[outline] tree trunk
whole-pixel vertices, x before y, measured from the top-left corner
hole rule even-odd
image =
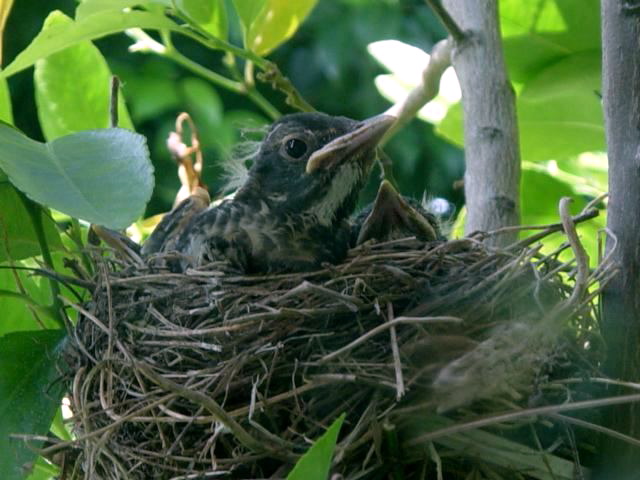
[[[445,0],[444,5],[465,34],[465,38],[455,44],[452,61],[461,85],[464,116],[466,171],[464,179],[467,214],[465,230],[467,234],[477,230],[487,231],[519,223],[519,198],[520,164],[519,143],[515,104],[515,95],[507,77],[503,56],[496,0]],[[490,238],[488,242],[498,247],[515,241],[517,232]]]
[[[609,201],[607,225],[618,241],[612,258],[620,268],[620,272],[608,285],[603,295],[603,309],[602,332],[607,345],[606,373],[613,377],[636,382],[640,379],[640,164],[640,17],[624,6],[622,0],[603,0],[601,5],[603,61],[603,100],[609,164]],[[639,475],[640,454],[638,448],[607,438],[603,444],[602,459],[607,468],[600,478],[638,478],[630,475]],[[609,427],[640,439],[640,404],[611,407],[607,421]],[[611,249],[615,243],[610,237],[607,241],[607,250]]]

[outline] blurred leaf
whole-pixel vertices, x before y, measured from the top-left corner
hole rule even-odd
[[[585,151],[605,150],[604,121],[600,99],[597,94],[601,84],[600,71],[600,56],[598,52],[587,52],[566,57],[541,71],[536,77],[526,84],[518,97],[517,107],[520,126],[522,159],[532,161],[567,158]]]
[[[591,52],[566,57],[540,72],[538,76],[525,85],[517,99],[517,112],[518,116],[522,159],[527,161],[558,160],[573,157],[585,151],[604,150],[605,146],[603,116],[600,101],[595,92],[600,86],[600,70],[599,57]],[[454,143],[463,145],[462,106],[456,103],[449,111],[438,127],[438,132]]]
[[[182,12],[192,21],[214,37],[226,40],[228,31],[227,15],[224,0],[173,0],[175,7]]]
[[[519,0],[501,0],[500,5],[500,16],[505,56],[511,79],[517,82],[524,82],[537,75],[539,71],[565,56],[590,50],[597,54],[600,48],[600,10],[598,0],[530,0],[526,2]]]
[[[243,28],[245,46],[259,55],[266,55],[293,35],[316,4],[318,0],[299,0],[295,1],[285,0],[233,0]]]
[[[216,146],[218,142],[217,134],[223,119],[223,105],[219,95],[211,83],[196,77],[188,77],[180,82],[179,87],[182,94],[183,100],[186,104],[182,108],[189,112],[193,119],[200,133],[200,141],[204,147]]]
[[[3,54],[3,45],[4,29],[5,25],[13,4],[13,0],[0,0],[0,65],[2,64]]]
[[[34,80],[39,119],[46,139],[51,140],[77,131],[109,127],[109,112],[111,71],[100,52],[90,41],[80,43],[37,61],[35,65]],[[58,11],[53,11],[45,21],[43,32],[56,27],[73,25],[73,20]],[[122,95],[118,95],[119,126],[133,131],[133,126]]]
[[[28,466],[37,459],[33,448],[37,448],[42,442],[30,442],[31,448],[22,440],[10,438],[13,433],[24,434],[45,435],[48,431],[63,393],[63,386],[61,382],[54,382],[58,379],[57,360],[65,332],[61,330],[43,330],[36,331],[11,333],[0,338],[0,412],[3,420],[0,424],[0,468],[4,480],[19,480],[24,478]]]
[[[46,461],[40,456],[38,456],[33,469],[32,473],[28,476],[26,480],[57,480],[60,475],[60,469],[56,466]]]
[[[33,141],[18,131],[6,125],[0,125],[0,166],[8,175],[12,183],[34,200],[71,216],[114,229],[125,228],[142,214],[153,189],[153,172],[145,137],[120,128],[85,131],[65,136],[47,143]]]
[[[180,30],[180,26],[162,14],[136,10],[127,12],[114,10],[104,10],[78,20],[70,25],[56,25],[42,31],[37,35],[26,49],[21,52],[3,72],[4,77],[10,76],[32,65],[38,60],[58,52],[79,42],[96,39],[108,35],[120,32],[130,28]]]
[[[13,120],[11,99],[7,81],[4,77],[0,77],[0,120],[13,125]],[[0,182],[2,179],[0,175]]]
[[[572,197],[574,201],[571,206],[571,211],[574,216],[584,209],[589,199],[577,194],[570,183],[565,182],[545,171],[537,165],[528,165],[524,164],[522,172],[521,193],[522,225],[540,225],[560,222],[558,206],[562,197]],[[591,267],[597,265],[597,246],[598,230],[604,227],[605,215],[600,216],[579,226],[580,238],[590,258]],[[548,253],[559,247],[567,238],[563,235],[556,235],[545,239],[542,251]],[[572,257],[572,253],[568,251],[560,258],[567,260]],[[531,231],[525,231],[520,235],[524,237],[531,234]]]
[[[18,260],[41,254],[40,248],[36,234],[25,206],[15,188],[8,181],[0,182],[0,219],[0,262],[4,262],[9,259]],[[58,231],[54,222],[42,210],[41,214],[45,236],[51,250],[60,249],[62,245]]]
[[[345,413],[338,417],[327,430],[311,447],[298,461],[293,469],[287,477],[287,480],[325,480],[329,478],[329,473],[332,459],[338,435],[345,418]]]

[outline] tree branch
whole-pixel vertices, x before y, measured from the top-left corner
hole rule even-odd
[[[461,86],[464,117],[466,171],[464,180],[467,212],[465,232],[490,231],[507,226],[520,224],[519,201],[520,164],[518,132],[515,108],[515,95],[507,77],[503,56],[499,26],[497,0],[445,0],[444,5],[465,32],[463,41],[455,44],[452,59]],[[493,246],[507,246],[516,240],[516,232],[507,233],[490,238],[486,241]]]
[[[640,251],[638,247],[640,235],[640,183],[638,173],[640,158],[640,45],[640,22],[624,8],[624,3],[619,0],[601,0],[603,63],[603,103],[609,162],[609,199],[607,228],[612,234],[607,241],[606,251],[611,253],[611,260],[620,266],[620,272],[605,287],[602,298],[603,314],[601,326],[608,353],[604,368],[609,376],[627,381],[640,381]],[[601,464],[599,478],[630,478],[640,472],[640,459],[638,451],[619,441],[605,440],[600,450]],[[640,439],[640,405],[622,405],[610,410],[605,426]],[[612,252],[615,237],[618,245]]]
[[[422,74],[421,83],[411,90],[404,100],[395,104],[386,111],[385,114],[397,117],[396,121],[386,133],[381,142],[382,146],[400,129],[407,123],[414,118],[420,109],[437,95],[439,90],[440,80],[446,68],[450,66],[451,60],[452,42],[448,39],[440,41],[433,47],[429,62]]]

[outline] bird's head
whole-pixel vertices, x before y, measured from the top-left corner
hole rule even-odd
[[[396,118],[382,115],[360,122],[344,117],[335,117],[320,113],[300,113],[284,116],[272,125],[263,141],[249,173],[247,181],[236,195],[236,199],[257,199],[263,201],[273,210],[291,214],[305,214],[315,216],[320,224],[328,225],[345,218],[354,210],[359,192],[365,183],[376,155],[377,144]]]

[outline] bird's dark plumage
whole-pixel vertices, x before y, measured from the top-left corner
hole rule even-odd
[[[158,235],[174,237],[171,241],[152,236],[147,241],[151,246],[143,253],[150,254],[160,251],[175,250],[185,258],[182,266],[196,266],[221,258],[227,259],[247,272],[301,271],[316,268],[324,262],[337,262],[345,258],[349,242],[349,226],[346,220],[355,208],[358,195],[368,176],[374,160],[377,143],[393,121],[393,117],[380,116],[361,122],[342,117],[334,117],[319,113],[302,113],[284,116],[272,125],[263,141],[245,182],[233,199],[195,213],[179,230],[172,231],[171,225],[183,225],[171,216],[187,210],[180,205],[168,215],[167,226]]]

